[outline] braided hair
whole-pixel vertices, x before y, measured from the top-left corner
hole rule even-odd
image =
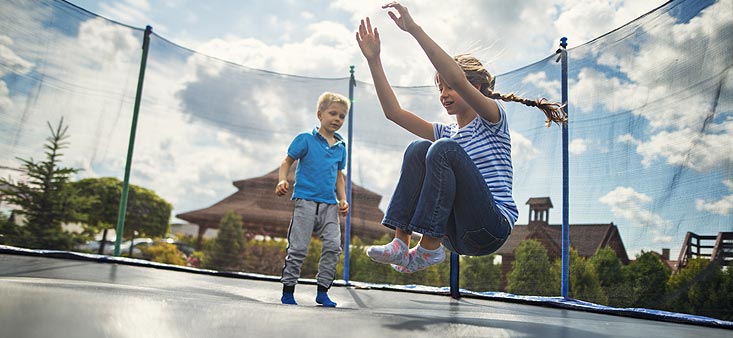
[[[559,125],[567,123],[567,115],[560,103],[550,101],[544,98],[540,98],[533,100],[520,97],[513,93],[503,94],[494,91],[495,77],[491,75],[477,58],[469,54],[459,54],[453,58],[461,67],[464,71],[469,82],[475,84],[479,84],[479,89],[482,94],[487,97],[508,102],[516,102],[521,103],[527,106],[539,108],[545,114],[546,118],[545,124],[548,128],[553,121]]]

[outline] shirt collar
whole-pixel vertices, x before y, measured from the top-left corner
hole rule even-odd
[[[325,142],[327,142],[327,141],[324,136],[319,133],[318,131],[318,127],[314,127],[311,134]],[[335,146],[339,144],[340,143],[344,143],[345,145],[345,142],[343,138],[338,132],[334,133],[334,137],[335,137],[337,141],[334,145]]]

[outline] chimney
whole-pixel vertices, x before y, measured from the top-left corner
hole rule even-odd
[[[535,197],[529,199],[526,203],[529,207],[529,224],[528,224],[530,232],[536,231],[541,227],[549,225],[549,209],[553,207],[550,197]]]
[[[663,258],[668,261],[670,260],[670,249],[668,248],[663,248],[662,251],[662,258]]]

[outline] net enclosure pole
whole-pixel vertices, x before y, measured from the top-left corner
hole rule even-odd
[[[350,67],[349,94],[349,100],[350,102],[348,116],[348,132],[347,155],[347,166],[346,189],[346,196],[350,209],[345,218],[344,235],[344,262],[343,279],[347,285],[349,283],[350,255],[351,222],[351,217],[352,213],[351,209],[352,201],[352,155],[353,133],[353,122],[354,100],[354,89],[356,85],[354,74],[354,67],[352,64]]]
[[[562,264],[561,287],[561,296],[565,299],[569,299],[568,295],[569,287],[569,246],[570,242],[569,229],[569,167],[568,144],[568,122],[561,124],[562,132],[562,160],[563,194],[562,199],[563,203],[562,214]],[[567,38],[563,36],[560,40],[560,47],[555,54],[559,54],[558,59],[561,63],[561,82],[562,102],[565,112],[568,113],[568,102],[567,69],[568,60],[567,55]]]
[[[454,252],[450,252],[450,296],[454,299],[458,299],[462,296],[460,295],[459,280],[460,258],[458,254]]]
[[[125,170],[121,197],[120,200],[117,223],[114,256],[119,256],[120,252],[120,247],[124,226],[129,186],[129,179],[133,154],[137,123],[143,86],[150,39],[152,32],[152,28],[149,24],[144,31],[141,62],[137,87],[129,142]]]

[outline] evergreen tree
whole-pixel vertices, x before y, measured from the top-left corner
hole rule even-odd
[[[220,224],[219,229],[212,248],[208,253],[203,263],[206,268],[223,271],[238,271],[242,268],[243,255],[245,247],[245,241],[242,228],[243,223],[241,217],[237,214],[230,210],[224,216]]]
[[[37,163],[32,159],[18,159],[22,162],[21,169],[28,180],[24,182],[4,178],[0,178],[0,195],[4,195],[5,201],[22,209],[17,211],[25,216],[24,230],[19,231],[11,231],[17,234],[25,234],[13,245],[19,245],[31,248],[70,250],[74,244],[82,242],[82,237],[62,230],[62,222],[74,222],[82,220],[79,209],[87,202],[77,196],[76,192],[70,184],[70,177],[80,169],[59,166],[60,160],[63,155],[60,151],[68,145],[68,126],[64,126],[62,117],[56,129],[47,122],[51,135],[44,146],[46,159]],[[11,223],[8,227],[15,226]]]
[[[547,252],[540,242],[530,239],[522,242],[514,251],[515,258],[512,270],[507,277],[507,291],[515,294],[548,296],[557,294],[557,287],[551,272],[551,266]]]

